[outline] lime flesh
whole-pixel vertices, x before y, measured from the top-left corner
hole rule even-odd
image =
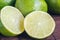
[[[23,21],[24,23],[24,17],[23,16],[19,10],[11,6],[7,6],[5,7],[1,10],[1,17],[0,26],[0,30],[3,35],[8,36],[15,36],[22,33],[24,30],[24,26],[23,28],[24,24]]]
[[[24,21],[24,26],[25,30],[28,34],[29,35],[32,37],[40,39],[45,38],[51,35],[53,32],[55,28],[55,21],[53,19],[48,13],[40,11],[35,11],[27,15]]]

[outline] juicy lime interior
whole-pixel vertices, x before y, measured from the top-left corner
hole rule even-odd
[[[40,11],[36,11],[34,12],[33,12],[26,16],[25,20],[24,21],[24,27],[27,33],[31,36],[37,38],[44,38],[51,35],[53,33],[55,26],[55,22],[51,16],[47,13]]]
[[[21,13],[18,9],[15,8],[10,6],[8,6],[4,7],[1,11],[1,19],[2,23],[6,29],[13,33],[18,34],[24,31],[23,23],[24,19],[23,15]],[[22,25],[21,26],[21,24],[22,24]]]

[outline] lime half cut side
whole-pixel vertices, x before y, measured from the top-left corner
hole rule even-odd
[[[25,30],[29,36],[30,35],[32,37],[40,39],[45,38],[51,35],[53,32],[55,28],[55,21],[54,20],[48,13],[40,11],[35,11],[31,13],[26,16],[24,22],[24,26]]]
[[[2,34],[6,36],[15,36],[22,33],[24,30],[24,26],[23,28],[24,24],[24,18],[20,11],[16,8],[11,6],[5,6],[1,11],[1,25],[2,25],[0,29]]]

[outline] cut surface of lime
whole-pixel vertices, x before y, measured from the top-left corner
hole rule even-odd
[[[19,34],[23,32],[24,30],[24,26],[23,28],[24,24],[24,18],[20,11],[17,9],[11,6],[8,6],[4,7],[1,11],[1,22],[3,25],[2,27],[1,25],[0,31],[1,29],[1,33],[6,36],[14,36]]]
[[[48,13],[40,11],[35,11],[31,13],[26,16],[24,22],[24,26],[25,30],[29,36],[30,35],[32,37],[40,39],[45,38],[51,35],[53,32],[55,28],[55,21],[54,20]]]

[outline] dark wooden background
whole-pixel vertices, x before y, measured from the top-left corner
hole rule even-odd
[[[56,27],[54,33],[50,36],[48,38],[42,39],[41,40],[60,40],[60,16],[58,15],[56,15],[51,17],[55,18],[54,19],[56,23]],[[25,32],[20,35],[13,37],[6,37],[1,34],[0,35],[0,40],[39,40],[39,39],[32,38],[28,36],[26,32]]]

